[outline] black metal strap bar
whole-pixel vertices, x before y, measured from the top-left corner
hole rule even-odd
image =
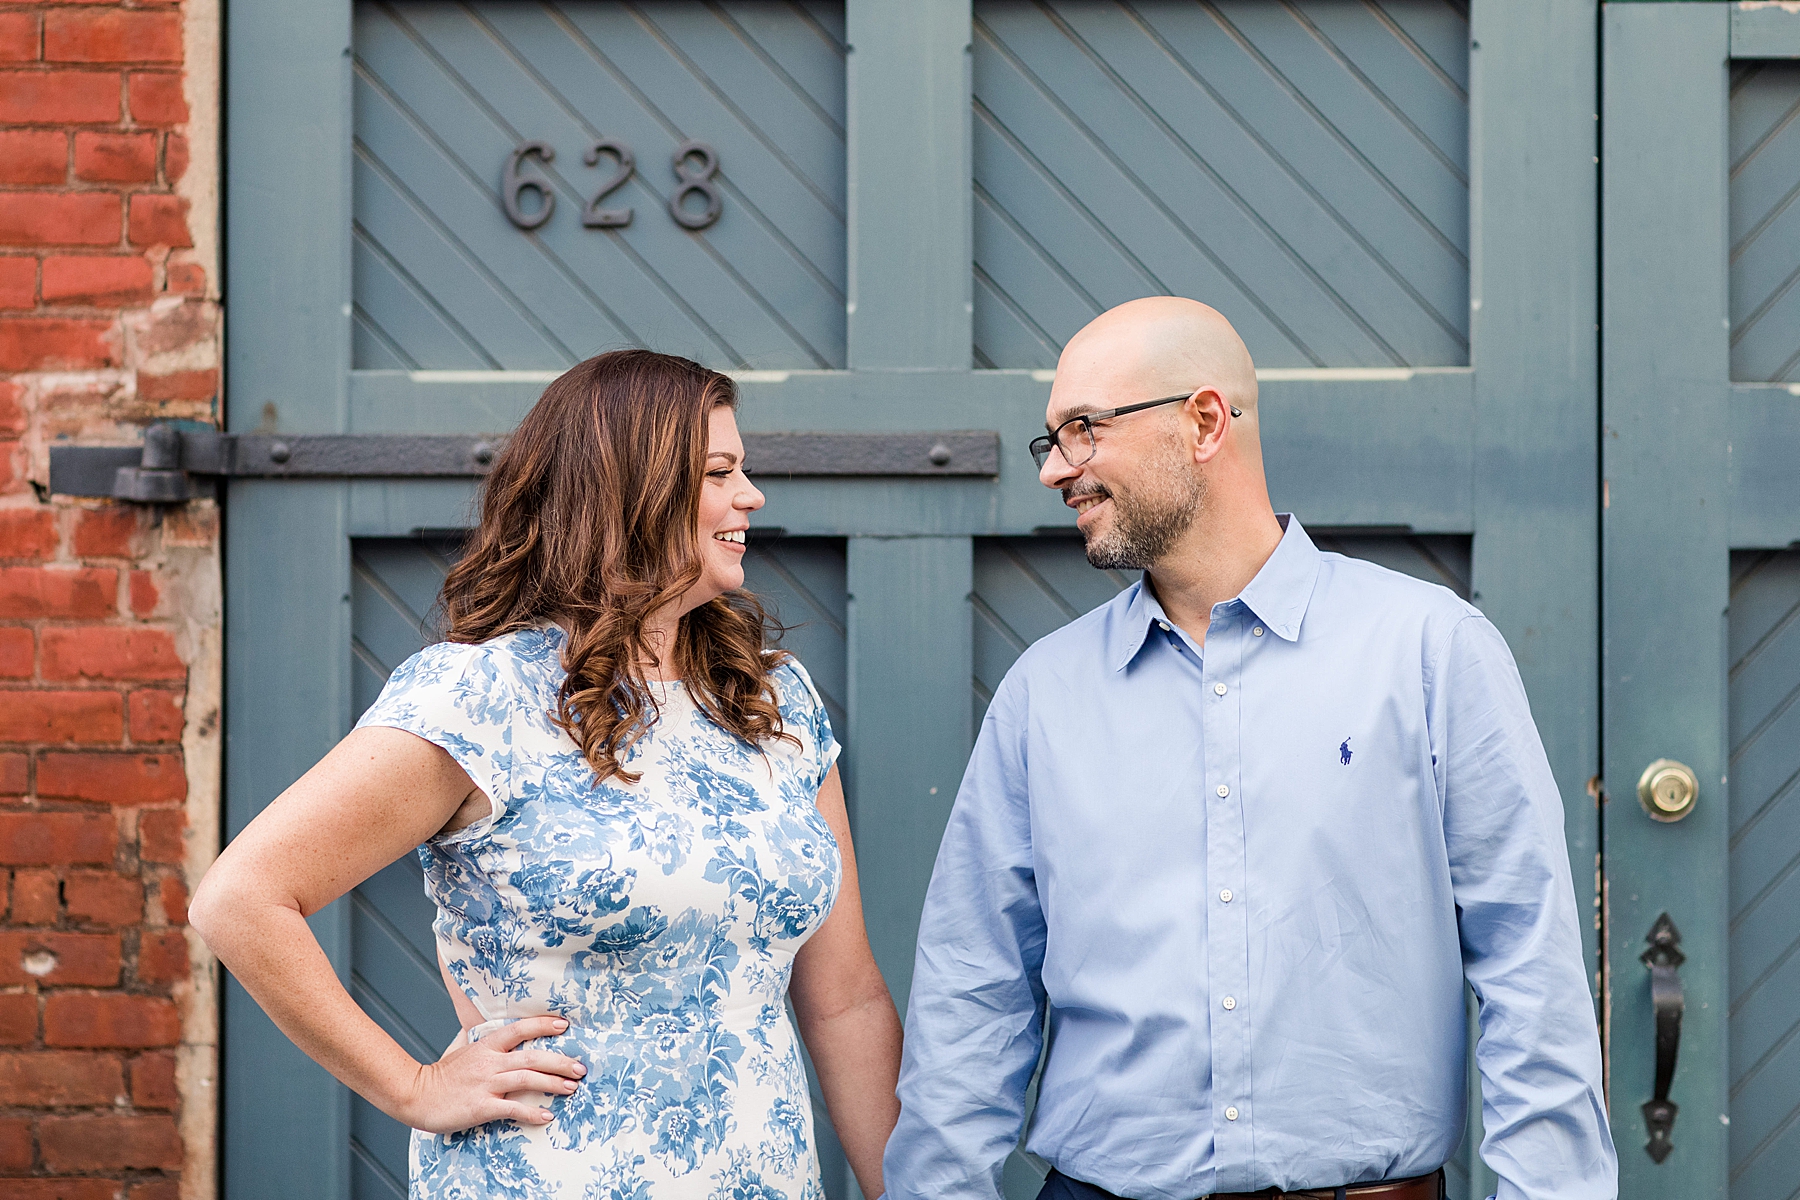
[[[325,435],[231,434],[153,424],[141,446],[52,445],[50,491],[63,495],[107,497],[147,503],[177,503],[202,493],[209,478],[459,478],[485,475],[504,440],[504,435]],[[759,477],[996,477],[999,470],[999,434],[993,431],[955,431],[856,433],[821,432],[753,433],[744,435],[748,468]]]

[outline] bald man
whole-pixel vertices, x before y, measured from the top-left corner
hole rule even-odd
[[[1479,1000],[1485,1160],[1499,1176],[1499,1200],[1612,1200],[1617,1178],[1558,795],[1509,650],[1480,612],[1445,589],[1315,548],[1295,518],[1272,511],[1258,441],[1257,384],[1248,351],[1220,313],[1188,300],[1155,297],[1109,310],[1070,341],[1060,360],[1042,437],[1031,445],[1044,485],[1061,491],[1096,567],[1145,570],[1142,582],[1026,650],[994,695],[946,831],[922,919],[899,1090],[903,1113],[885,1155],[885,1179],[893,1200],[997,1197],[1003,1162],[1020,1135],[1028,1083],[1044,1054],[1028,1148],[1055,1167],[1040,1194],[1049,1200],[1186,1200],[1283,1193],[1351,1200],[1437,1200],[1465,1123],[1465,977]]]

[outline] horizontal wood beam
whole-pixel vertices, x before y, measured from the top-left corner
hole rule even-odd
[[[1800,394],[1786,385],[1732,385],[1729,422],[1728,479],[1730,495],[1730,541],[1733,548],[1777,548],[1800,543],[1800,467],[1796,466],[1800,445]]]
[[[1732,5],[1730,20],[1730,56],[1735,59],[1783,59],[1800,58],[1800,11],[1784,0],[1740,0]]]
[[[1052,376],[1048,371],[767,371],[741,374],[739,422],[747,435],[795,430],[819,433],[927,432],[980,426],[999,431],[998,476],[994,481],[933,484],[936,489],[981,489],[966,496],[940,493],[928,501],[899,497],[903,483],[770,482],[807,511],[769,512],[769,520],[794,532],[847,534],[901,532],[892,522],[923,504],[938,506],[922,530],[940,534],[1029,532],[1040,527],[1073,525],[1058,496],[1039,485],[1026,443],[1041,432]],[[1474,532],[1471,475],[1475,444],[1474,371],[1457,368],[1432,370],[1261,372],[1260,432],[1273,500],[1311,525],[1403,527],[1432,534]],[[425,433],[447,429],[508,429],[524,416],[553,375],[528,373],[357,371],[351,385],[358,432]]]

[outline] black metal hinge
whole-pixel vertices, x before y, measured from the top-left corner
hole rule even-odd
[[[315,435],[237,434],[159,424],[148,426],[142,446],[92,446],[54,443],[50,449],[50,492],[72,496],[105,497],[143,503],[179,503],[211,492],[213,480],[229,478],[456,478],[485,476],[505,440],[502,435]],[[749,469],[758,477],[996,477],[999,470],[999,434],[991,430],[924,432],[840,433],[834,432],[750,433],[744,436]]]

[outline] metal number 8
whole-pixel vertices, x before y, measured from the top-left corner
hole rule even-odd
[[[672,166],[680,184],[668,200],[668,208],[674,220],[683,227],[692,230],[704,229],[718,220],[722,210],[722,201],[713,177],[719,168],[718,155],[708,144],[690,139],[678,147],[673,155]],[[694,191],[706,198],[705,211],[696,215],[683,208],[683,200]],[[688,159],[697,155],[701,161],[697,171],[689,170]]]
[[[525,158],[535,152],[545,164],[551,162],[555,155],[554,149],[543,141],[529,141],[521,144],[512,152],[503,176],[501,195],[506,215],[513,224],[522,230],[532,230],[542,225],[550,219],[555,207],[555,195],[543,179],[520,175],[520,168]],[[528,189],[536,189],[542,203],[536,213],[526,214],[519,207],[519,198]]]

